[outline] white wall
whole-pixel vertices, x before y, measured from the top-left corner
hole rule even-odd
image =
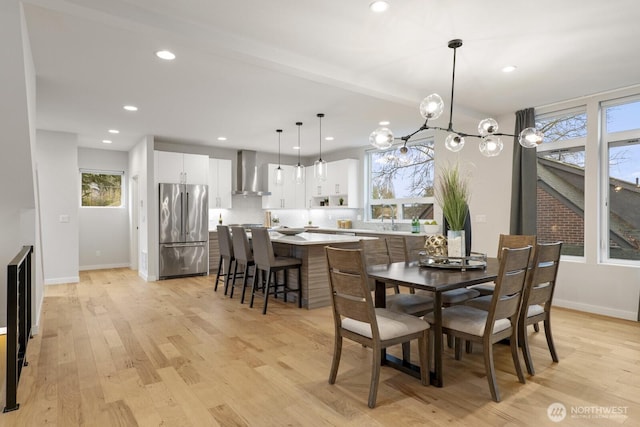
[[[35,199],[33,173],[33,160],[31,146],[34,126],[35,98],[35,77],[26,28],[22,14],[20,2],[16,0],[0,1],[0,49],[3,53],[3,61],[0,71],[0,146],[2,152],[0,159],[0,170],[6,184],[0,187],[0,265],[6,266],[20,250],[22,246],[35,244],[35,225],[34,220]],[[6,275],[6,267],[2,267],[3,274],[0,274],[0,327],[6,327],[7,288]],[[42,291],[37,287],[42,285],[36,270],[34,299],[33,303],[36,311],[33,321],[37,323],[38,318],[37,311],[41,304]],[[34,264],[38,261],[36,257]]]
[[[158,225],[156,209],[158,196],[154,184],[153,177],[154,163],[153,150],[154,140],[153,136],[145,136],[129,153],[129,169],[131,177],[136,177],[138,182],[138,201],[132,202],[137,204],[139,217],[138,222],[139,226],[138,233],[138,254],[131,254],[131,259],[136,256],[139,276],[146,280],[153,281],[157,280],[157,262],[158,242],[157,231]],[[133,226],[134,222],[130,219],[130,230],[134,233]]]
[[[129,180],[128,165],[128,153],[120,151],[78,148],[78,168],[83,169],[89,169],[109,171],[123,171],[124,202],[123,206],[118,208],[79,207],[79,262],[80,270],[89,270],[105,268],[129,267],[130,263],[129,242],[129,211],[128,184]]]
[[[44,278],[45,284],[73,283],[79,281],[79,219],[80,187],[78,163],[77,135],[69,133],[37,130],[37,170],[42,231],[43,259]]]

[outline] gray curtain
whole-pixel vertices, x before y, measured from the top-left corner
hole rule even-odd
[[[536,218],[537,198],[537,167],[536,150],[531,148],[523,148],[518,141],[518,136],[523,129],[535,126],[535,115],[533,107],[516,112],[515,137],[514,141],[512,187],[510,229],[510,234],[529,235],[537,234]]]

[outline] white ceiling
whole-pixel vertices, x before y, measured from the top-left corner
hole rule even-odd
[[[276,128],[283,128],[283,154],[293,154],[292,146],[297,144],[295,121],[303,121],[302,155],[318,154],[318,112],[325,113],[323,136],[335,136],[334,142],[323,141],[323,152],[367,144],[368,136],[380,120],[389,120],[396,136],[411,132],[422,123],[416,106],[425,95],[436,91],[449,102],[452,54],[446,43],[456,37],[465,41],[457,56],[455,111],[473,111],[488,115],[510,114],[521,108],[543,105],[640,83],[640,24],[640,3],[636,0],[536,0],[388,0],[391,6],[385,14],[374,14],[367,8],[370,0],[272,1],[240,0],[25,0],[26,19],[37,76],[37,128],[78,133],[80,146],[127,150],[149,133],[160,139],[272,152],[277,151]],[[156,59],[154,52],[165,47],[178,55],[173,63]],[[140,110],[134,114],[122,110],[123,104],[136,104]],[[512,74],[501,73],[501,67],[512,64],[518,67]],[[120,135],[108,135],[107,129],[120,129]],[[446,126],[447,116],[433,124]],[[113,139],[112,145],[101,144],[102,139]],[[224,143],[215,139],[222,135],[229,139]]]

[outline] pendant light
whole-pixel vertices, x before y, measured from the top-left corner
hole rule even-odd
[[[277,129],[276,131],[278,134],[278,166],[275,171],[275,184],[279,186],[283,185],[284,181],[284,171],[281,167],[280,155],[281,151],[280,149],[281,143],[281,137],[282,129]]]
[[[305,175],[304,166],[301,165],[300,160],[300,154],[301,148],[300,137],[301,127],[303,123],[301,122],[296,122],[296,126],[298,126],[298,162],[294,169],[294,179],[296,184],[300,184],[304,183]]]
[[[316,180],[323,181],[327,180],[327,162],[322,159],[322,125],[321,125],[324,114],[322,113],[318,113],[317,116],[319,119],[319,138],[320,142],[319,159],[314,162],[314,175]]]

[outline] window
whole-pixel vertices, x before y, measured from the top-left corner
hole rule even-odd
[[[118,171],[109,171],[81,170],[81,206],[86,207],[123,207],[123,178],[124,172]]]
[[[539,243],[549,243],[557,241],[563,241],[562,255],[584,256],[584,203],[585,147],[587,131],[587,117],[584,107],[536,116],[536,128],[541,129],[545,135],[544,141],[537,149],[537,235]]]
[[[607,163],[602,166],[607,171],[603,176],[607,177],[603,185],[603,190],[606,200],[604,208],[607,220],[602,229],[603,242],[602,246],[606,254],[605,259],[614,260],[640,260],[640,191],[640,99],[624,99],[603,103],[601,110],[603,115],[603,147],[607,152],[603,157]]]
[[[434,200],[433,195],[434,169],[434,154],[433,141],[424,142],[408,145],[409,151],[403,155],[398,147],[383,151],[369,151],[368,156],[368,207],[368,219],[375,220],[389,218],[393,218],[401,220],[409,220],[415,217],[422,219],[433,219]]]

